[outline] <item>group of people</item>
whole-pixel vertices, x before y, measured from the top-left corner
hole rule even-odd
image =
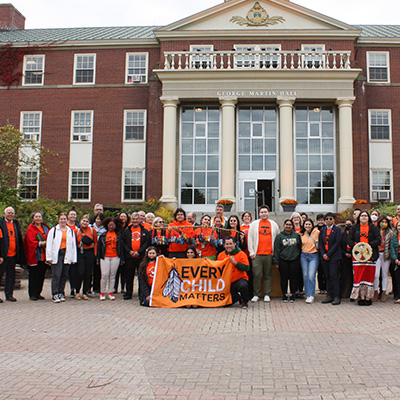
[[[217,204],[214,217],[204,213],[198,223],[196,213],[177,208],[172,223],[164,224],[163,218],[141,211],[129,215],[123,211],[116,218],[104,218],[102,204],[95,204],[93,218],[85,214],[78,222],[76,210],[72,209],[59,215],[57,225],[51,228],[45,224],[41,211],[34,212],[24,238],[12,207],[7,207],[0,222],[0,281],[5,271],[5,299],[14,303],[15,264],[27,265],[29,272],[28,294],[31,301],[41,300],[46,269],[50,266],[52,273],[51,290],[53,303],[65,302],[65,289],[68,279],[70,284],[70,296],[78,300],[99,296],[100,300],[114,300],[120,284],[124,300],[132,300],[135,272],[138,276],[140,305],[149,305],[151,287],[157,257],[225,259],[229,257],[233,267],[231,282],[232,302],[238,302],[246,309],[249,301],[256,302],[262,298],[266,302],[271,301],[272,271],[274,266],[279,269],[282,302],[291,302],[304,297],[307,304],[314,303],[317,274],[319,290],[328,294],[321,303],[339,305],[342,297],[347,297],[361,305],[370,305],[379,298],[386,302],[389,271],[392,277],[395,302],[400,304],[400,258],[399,254],[400,230],[400,205],[396,217],[380,216],[377,209],[370,214],[366,211],[354,210],[353,219],[346,219],[344,230],[335,225],[335,215],[331,213],[317,215],[316,224],[304,213],[293,213],[291,218],[285,220],[282,232],[276,222],[271,220],[268,206],[260,206],[258,219],[253,221],[251,212],[245,211],[240,218],[236,215],[224,216],[224,206]],[[359,242],[369,243],[373,256],[365,260],[353,258],[352,248]]]

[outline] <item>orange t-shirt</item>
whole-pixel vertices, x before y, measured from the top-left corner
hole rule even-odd
[[[273,253],[273,245],[272,240],[271,225],[270,221],[264,221],[260,220],[259,227],[259,238],[257,251],[256,255],[272,255]]]
[[[148,280],[148,284],[151,286],[152,286],[154,278],[154,274],[155,270],[156,261],[152,261],[154,262],[149,262],[146,268],[146,272]]]
[[[0,230],[0,239],[3,238],[2,230]]]
[[[60,250],[65,249],[66,249],[67,237],[68,230],[67,229],[64,231],[62,231],[62,238],[60,248]]]
[[[75,234],[76,236],[77,234],[77,230],[79,229],[75,224],[73,225],[69,225],[67,222],[67,226],[73,230]]]
[[[146,222],[143,222],[142,225],[144,228],[150,232],[152,228],[152,225]]]
[[[369,226],[367,225],[361,225],[360,223],[360,242],[368,243]]]
[[[234,266],[233,267],[231,277],[231,282],[234,282],[242,278],[248,280],[248,277],[246,272],[240,270]],[[249,262],[247,257],[243,251],[240,251],[234,255],[234,257],[235,261],[242,264],[249,265]],[[218,260],[223,260],[232,256],[223,251],[218,256]]]
[[[117,236],[116,232],[107,232],[106,237],[105,257],[114,258],[114,257],[118,257],[117,244]]]
[[[131,232],[131,246],[133,251],[138,251],[140,247],[141,232],[141,228],[139,227],[134,228],[133,226],[130,228]]]
[[[400,254],[400,233],[398,236],[397,234],[399,245],[399,249],[398,253]]]
[[[329,249],[329,238],[332,231],[332,227],[331,229],[327,228],[326,230],[325,247],[325,251],[328,251]]]
[[[295,227],[294,229],[296,233],[300,234],[301,232],[301,227]]]
[[[201,236],[204,238],[205,242],[201,243],[200,242],[196,243],[196,248],[200,253],[202,258],[206,257],[210,257],[216,255],[216,248],[214,243],[211,243],[211,236],[214,236],[214,240],[216,240],[217,236],[216,232],[211,229],[213,228],[199,228],[195,230],[194,229],[192,236],[194,238],[198,238]]]
[[[17,246],[16,238],[16,234],[13,222],[10,222],[6,221],[7,229],[8,229],[9,243],[9,247],[7,255],[7,257],[12,257],[16,256],[16,244]]]

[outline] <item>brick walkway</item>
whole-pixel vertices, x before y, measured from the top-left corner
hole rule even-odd
[[[400,399],[399,371],[400,359],[400,306],[393,304],[392,297],[386,304],[377,303],[370,307],[359,307],[347,300],[337,307],[321,304],[321,296],[317,296],[317,303],[308,306],[302,300],[292,304],[283,304],[276,298],[270,304],[258,303],[250,305],[247,311],[234,306],[222,309],[151,309],[140,307],[136,295],[133,301],[122,301],[119,294],[115,302],[92,299],[86,302],[69,299],[64,304],[52,304],[48,281],[44,293],[47,301],[29,302],[25,288],[15,292],[18,302],[0,304],[0,400],[7,399],[87,399],[178,400],[215,399],[219,400],[298,399],[302,400],[367,399]]]

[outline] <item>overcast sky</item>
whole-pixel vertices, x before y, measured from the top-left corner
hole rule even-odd
[[[221,3],[224,0],[152,0],[148,1],[138,0],[69,0],[65,1],[53,0],[6,0],[15,6],[26,18],[26,29],[40,28],[101,26],[165,25]],[[399,0],[337,0],[292,0],[296,3],[349,24],[400,24],[399,13],[395,11],[400,9]]]

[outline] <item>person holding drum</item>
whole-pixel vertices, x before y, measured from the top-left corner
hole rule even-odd
[[[362,211],[359,215],[357,222],[351,229],[348,238],[348,244],[352,252],[353,258],[354,283],[350,298],[353,301],[358,299],[358,305],[363,306],[368,306],[372,304],[372,300],[374,296],[374,286],[373,286],[375,274],[376,262],[379,256],[379,250],[378,248],[381,243],[381,235],[378,227],[374,225],[367,211]]]

